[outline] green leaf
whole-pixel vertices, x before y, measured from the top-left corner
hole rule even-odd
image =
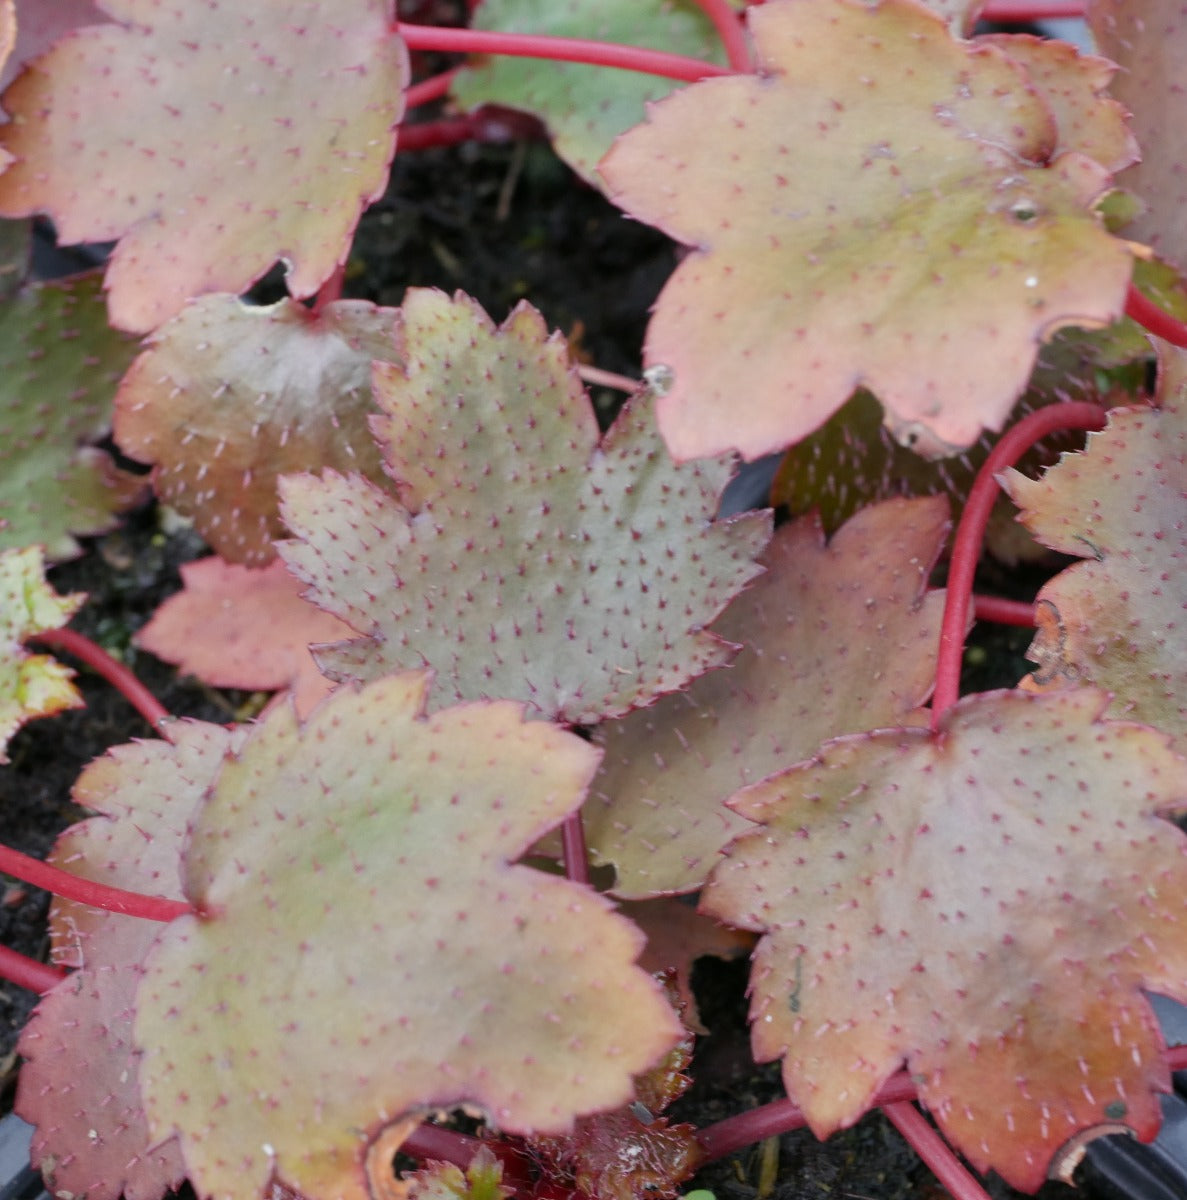
[[[520,699],[540,714],[570,723],[591,723],[649,702],[731,657],[732,647],[703,629],[759,570],[754,560],[770,534],[766,514],[713,521],[731,465],[724,460],[679,467],[665,453],[645,398],[630,403],[600,442],[594,412],[559,336],[549,337],[539,312],[522,303],[498,329],[471,299],[414,289],[405,301],[396,344],[403,366],[377,365],[374,395],[384,414],[373,423],[402,503],[358,476],[286,477],[281,481],[282,515],[298,540],[279,545],[292,572],[312,586],[306,594],[366,637],[318,651],[318,661],[333,678],[366,680],[426,663],[439,672],[436,703],[489,697]]]
[[[887,730],[828,742],[815,758],[736,794],[730,806],[762,828],[735,841],[702,895],[704,912],[763,934],[753,960],[751,1018],[756,1062],[782,1058],[784,1084],[819,1137],[856,1121],[904,1060],[945,1137],[981,1171],[991,1167],[1017,1188],[1038,1190],[1052,1154],[1079,1131],[1120,1119],[1149,1141],[1162,1121],[1157,1093],[1171,1087],[1159,1030],[1144,989],[1187,1001],[1187,944],[1181,934],[1187,882],[1187,837],[1162,815],[1187,808],[1187,762],[1170,751],[1167,737],[1145,726],[1102,720],[1107,693],[1081,688],[1041,697],[1006,691],[967,697],[945,715],[937,730]]]
[[[540,117],[549,130],[557,153],[592,186],[603,187],[596,165],[618,134],[643,121],[646,104],[673,93],[680,84],[648,74],[573,63],[495,56],[467,66],[452,86],[453,97],[468,110],[490,103],[523,110]],[[473,29],[587,39],[651,48],[724,65],[725,55],[715,28],[694,0],[484,0],[473,15]]]
[[[22,643],[35,634],[62,627],[84,602],[84,595],[59,596],[46,584],[40,547],[30,548],[0,552],[0,764],[9,761],[3,752],[13,733],[29,720],[83,705],[83,700],[71,682],[74,673],[47,655],[34,655],[25,650]]]
[[[521,706],[504,702],[460,706],[425,717],[428,674],[410,673],[334,692],[301,727],[288,707],[271,711],[222,769],[190,826],[183,868],[184,892],[200,915],[179,917],[165,929],[147,960],[135,1020],[145,1107],[157,1137],[178,1130],[187,1167],[198,1193],[222,1200],[254,1200],[276,1180],[315,1200],[368,1200],[361,1170],[370,1138],[400,1117],[464,1102],[482,1107],[499,1128],[520,1133],[568,1131],[577,1115],[622,1105],[632,1098],[632,1076],[658,1060],[682,1033],[656,982],[634,964],[644,938],[602,898],[585,887],[512,864],[542,835],[579,807],[598,757],[588,742],[542,722],[525,723]]]

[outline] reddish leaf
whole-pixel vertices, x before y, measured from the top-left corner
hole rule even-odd
[[[362,1170],[369,1138],[399,1116],[463,1102],[480,1105],[498,1126],[512,1132],[564,1132],[578,1115],[627,1102],[633,1076],[665,1053],[680,1036],[679,1024],[652,979],[633,964],[643,939],[590,889],[513,864],[532,842],[578,807],[598,757],[586,741],[541,722],[524,723],[521,706],[500,701],[422,715],[430,677],[414,672],[333,693],[300,728],[288,707],[273,709],[225,766],[190,825],[183,870],[185,895],[202,915],[173,920],[151,951],[137,999],[136,1040],[142,1046],[141,1087],[151,1127],[160,1137],[178,1128],[189,1172],[199,1193],[242,1200],[263,1194],[273,1178],[315,1200],[367,1200]]]
[[[697,959],[708,956],[731,960],[753,949],[752,936],[708,919],[684,900],[659,898],[643,902],[622,902],[618,908],[646,934],[647,944],[639,964],[651,973],[672,972],[672,988],[686,1026],[696,1034],[705,1034],[709,1032],[701,1022],[691,983],[692,969]]]
[[[782,1057],[785,1086],[820,1137],[857,1119],[904,1060],[945,1134],[980,1170],[991,1166],[1018,1188],[1037,1190],[1053,1151],[1086,1126],[1122,1121],[1149,1140],[1161,1121],[1156,1092],[1170,1088],[1158,1028],[1142,988],[1187,1000],[1187,837],[1157,814],[1187,807],[1187,763],[1168,749],[1166,737],[1144,726],[1102,720],[1107,694],[1085,688],[1042,697],[1004,691],[970,697],[946,714],[938,730],[887,730],[828,742],[815,759],[736,794],[730,805],[763,828],[736,840],[703,894],[703,910],[762,933],[752,972],[752,1042],[758,1062]]]
[[[391,331],[396,313],[360,300],[329,303],[317,314],[289,299],[268,307],[247,307],[231,296],[210,296],[194,302],[154,335],[149,350],[136,360],[122,382],[116,402],[115,436],[124,453],[155,465],[154,480],[159,496],[188,516],[215,550],[231,561],[260,566],[274,559],[273,539],[285,533],[279,517],[276,481],[280,474],[331,468],[359,471],[376,481],[384,479],[379,454],[365,422],[376,411],[371,394],[371,362],[396,360]]]
[[[1182,140],[1177,133],[1187,116],[1187,100],[1180,82],[1187,68],[1187,33],[1182,6],[1174,0],[1147,0],[1138,6],[1127,0],[1095,0],[1086,7],[1097,47],[1122,68],[1112,83],[1112,93],[1131,114],[1131,127],[1142,149],[1141,162],[1126,171],[1118,182],[1137,193],[1143,202],[1143,211],[1126,229],[1127,234],[1151,245],[1161,255],[1182,267],[1187,266],[1187,187]]]
[[[180,566],[184,588],[158,607],[149,623],[136,635],[136,644],[212,686],[255,690],[291,689],[297,714],[304,717],[334,686],[317,668],[309,649],[311,643],[331,642],[352,632],[338,619],[299,597],[300,586],[279,561],[256,571],[212,557]]]
[[[30,654],[22,645],[32,635],[63,626],[84,602],[84,595],[58,596],[45,581],[41,548],[30,548],[0,552],[0,764],[9,761],[4,751],[13,733],[29,720],[83,705],[83,700],[71,682],[73,672],[49,656]]]
[[[403,505],[359,476],[287,477],[282,481],[283,517],[299,540],[281,544],[281,553],[295,574],[312,585],[307,595],[368,637],[318,652],[319,663],[336,679],[369,679],[426,662],[440,673],[438,703],[495,696],[522,700],[544,715],[570,723],[591,723],[642,704],[729,659],[732,648],[703,628],[760,568],[752,561],[768,538],[769,518],[757,513],[717,523],[712,519],[730,469],[724,460],[678,468],[667,458],[646,402],[630,403],[600,444],[593,410],[558,336],[548,337],[541,315],[524,303],[497,330],[473,300],[417,289],[406,298],[396,346],[405,367],[376,366],[375,396],[384,413],[374,424]]]
[[[48,50],[53,43],[75,29],[85,25],[106,23],[108,19],[95,6],[92,0],[16,0],[16,37],[12,52],[0,73],[0,91],[6,89],[24,65]]]
[[[1011,471],[1007,484],[1026,524],[1043,544],[1062,552],[1094,560],[1069,567],[1041,589],[1037,604],[1038,634],[1028,654],[1040,667],[1024,686],[1039,692],[1085,682],[1104,687],[1115,694],[1110,713],[1149,722],[1180,739],[1187,730],[1187,645],[1182,618],[1182,600],[1187,588],[1187,353],[1167,347],[1164,353],[1159,389],[1162,407],[1113,410],[1106,431],[1090,436],[1085,454],[1067,455],[1038,482]]]
[[[1054,116],[1057,130],[1057,143],[1051,158],[1073,151],[1086,154],[1111,172],[1117,172],[1136,162],[1140,158],[1137,141],[1126,125],[1126,108],[1105,94],[1117,70],[1116,65],[1107,59],[1080,53],[1074,45],[1055,39],[1042,39],[1026,35],[992,35],[978,40],[978,45],[994,45],[1024,67],[1032,85]]]
[[[155,0],[100,0],[101,9],[121,24],[85,27],[58,43],[15,81],[3,98],[13,122],[0,128],[0,141],[18,160],[0,179],[0,211],[9,216],[49,213],[63,242],[120,240],[106,275],[112,324],[133,331],[151,330],[177,311],[187,297],[214,291],[242,292],[281,258],[288,264],[291,295],[310,296],[343,260],[361,209],[384,190],[408,71],[404,46],[392,32],[393,0],[304,0],[297,20],[289,0],[261,0],[253,5],[161,5]]]
[[[1131,267],[1128,248],[1106,234],[1091,206],[1109,187],[1107,169],[1079,152],[1053,157],[1061,134],[1022,66],[997,49],[953,40],[939,19],[909,0],[798,0],[749,10],[764,74],[705,80],[653,106],[647,123],[622,136],[599,167],[617,204],[693,247],[659,297],[647,335],[646,362],[665,379],[657,416],[666,441],[679,459],[737,448],[749,458],[784,448],[817,428],[863,383],[878,396],[897,439],[930,455],[952,454],[1001,424],[1026,384],[1040,341],[1065,324],[1098,325],[1120,315]]]
[[[80,549],[74,535],[96,534],[112,528],[117,513],[143,492],[143,480],[115,468],[109,455],[91,445],[108,432],[116,384],[137,351],[133,341],[108,329],[96,274],[59,282],[23,288],[0,307],[0,547],[44,543],[47,557],[57,560],[75,556]]]
[[[155,1200],[178,1186],[185,1174],[177,1139],[150,1139],[139,1092],[138,1055],[132,1043],[133,1004],[143,958],[162,928],[154,923],[57,899],[50,919],[57,960],[81,968],[42,998],[18,1045],[24,1059],[16,1103],[17,1111],[35,1126],[31,1160],[44,1171],[52,1194],[85,1195],[89,1200]],[[173,745],[157,742],[117,747],[87,766],[74,787],[75,802],[101,814],[71,827],[58,840],[49,861],[87,879],[180,900],[178,865],[187,822],[226,754],[243,740],[241,733],[193,721],[173,725]]]
[[[634,898],[696,889],[704,882],[723,848],[747,823],[723,807],[725,799],[739,788],[812,753],[828,737],[906,721],[932,688],[943,595],[926,592],[927,577],[947,534],[946,501],[936,498],[891,501],[859,513],[826,547],[817,522],[809,519],[779,528],[765,556],[766,573],[730,606],[714,628],[722,636],[747,643],[729,670],[705,675],[683,691],[596,731],[607,751],[585,815],[586,838],[596,860],[616,866],[615,894]]]
[[[602,1200],[671,1200],[678,1195],[678,1186],[694,1174],[703,1156],[695,1138],[695,1127],[685,1124],[672,1126],[663,1118],[646,1123],[628,1109],[581,1119],[572,1137],[537,1143],[534,1148],[546,1171],[563,1178],[576,1195]]]

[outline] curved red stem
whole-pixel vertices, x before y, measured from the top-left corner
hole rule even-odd
[[[585,63],[635,71],[690,82],[713,76],[732,74],[731,69],[683,56],[636,47],[599,42],[594,40],[480,31],[398,23],[397,30],[410,50],[429,50],[475,54],[498,54]]]
[[[42,888],[62,897],[112,912],[163,922],[168,922],[181,915],[194,911],[187,902],[148,896],[84,879],[8,847],[0,844],[0,869],[31,885]]]
[[[1128,316],[1150,332],[1176,346],[1187,347],[1187,325],[1171,316],[1147,298],[1131,283],[1127,294],[1125,311]]]
[[[0,945],[0,978],[39,994],[45,993],[66,977],[67,972],[60,968],[27,957],[8,947]]]
[[[953,542],[933,694],[931,727],[936,729],[945,711],[958,699],[961,664],[972,599],[972,585],[987,522],[999,488],[997,474],[1011,466],[1037,440],[1059,430],[1099,430],[1104,427],[1106,417],[1103,408],[1084,402],[1070,402],[1047,406],[1028,415],[1003,434],[980,469],[969,495]]]
[[[151,725],[155,731],[168,741],[172,741],[170,726],[175,719],[131,672],[90,639],[74,630],[63,628],[37,633],[33,639],[45,646],[64,651],[77,658],[114,686]]]

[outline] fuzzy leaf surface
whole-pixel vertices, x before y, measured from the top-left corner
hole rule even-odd
[[[371,397],[371,361],[395,361],[392,328],[395,311],[356,300],[328,303],[318,315],[291,299],[266,307],[248,307],[232,296],[218,295],[195,300],[154,335],[150,348],[136,360],[121,385],[116,402],[114,434],[124,454],[154,465],[157,495],[189,517],[216,551],[230,561],[259,566],[274,559],[273,539],[285,534],[279,515],[276,481],[280,474],[332,468],[359,472],[378,482],[384,478],[378,450],[366,422],[376,410]]]
[[[1038,482],[1011,471],[1007,486],[1027,526],[1045,546],[1091,560],[1070,566],[1042,587],[1036,602],[1037,634],[1028,654],[1040,667],[1024,684],[1037,692],[1090,683],[1114,693],[1111,714],[1151,723],[1180,740],[1187,731],[1187,642],[1182,619],[1182,598],[1187,586],[1187,353],[1166,347],[1160,375],[1161,406],[1112,410],[1106,430],[1089,436],[1085,453],[1067,455]]]
[[[80,548],[73,535],[97,534],[113,527],[117,513],[142,491],[143,481],[115,467],[109,455],[91,445],[109,430],[112,400],[120,377],[136,355],[134,341],[108,328],[97,275],[87,275],[56,283],[27,286],[0,306],[0,549],[43,543],[48,559],[59,560],[76,556]]]
[[[180,566],[183,588],[158,607],[150,621],[135,635],[136,644],[212,686],[260,691],[290,688],[298,716],[305,717],[334,686],[318,669],[309,648],[311,644],[335,641],[353,632],[344,623],[300,597],[300,586],[279,560],[262,569],[251,569],[213,556]]]
[[[814,759],[736,794],[730,805],[763,828],[736,840],[701,898],[704,911],[764,934],[753,959],[751,1012],[755,1060],[783,1059],[783,1082],[819,1137],[855,1121],[904,1059],[945,1135],[980,1171],[990,1167],[1023,1191],[1039,1188],[1052,1153],[1076,1132],[1093,1125],[1121,1120],[1148,1141],[1161,1123],[1156,1095],[1170,1085],[1158,1028],[1142,989],[1187,997],[1187,945],[1180,934],[1187,914],[1187,837],[1158,814],[1187,806],[1187,763],[1169,750],[1167,737],[1145,726],[1102,720],[1107,694],[1091,688],[1038,697],[1014,691],[974,695],[948,711],[939,730],[886,730],[829,742]]]
[[[288,706],[273,709],[224,768],[191,824],[184,868],[184,894],[203,915],[173,920],[155,944],[138,994],[136,1026],[145,1107],[157,1136],[179,1129],[187,1166],[199,1193],[224,1200],[264,1196],[273,1177],[312,1200],[367,1200],[363,1163],[369,1139],[402,1115],[469,1101],[484,1108],[499,1127],[514,1132],[565,1132],[577,1115],[629,1101],[632,1077],[664,1054],[680,1036],[679,1023],[652,979],[634,965],[643,937],[592,890],[511,863],[539,836],[577,808],[596,764],[597,752],[576,736],[539,722],[524,722],[522,706],[504,701],[461,706],[426,717],[427,672],[388,677],[361,689],[339,688],[300,727]]]
[[[702,81],[651,107],[648,122],[621,137],[599,167],[615,203],[693,248],[662,291],[646,334],[647,365],[668,367],[671,382],[658,406],[659,427],[677,459],[738,449],[749,458],[781,449],[811,433],[864,384],[879,398],[895,438],[930,456],[955,453],[1004,420],[1027,382],[1040,341],[1065,324],[1100,325],[1120,315],[1132,263],[1127,247],[1106,233],[1091,207],[1109,185],[1107,168],[1082,153],[1055,154],[1060,131],[1022,66],[997,48],[953,40],[939,18],[907,0],[802,0],[750,9],[750,22],[764,73]]]
[[[1112,83],[1112,93],[1130,113],[1130,126],[1142,148],[1142,160],[1122,174],[1117,183],[1136,192],[1145,208],[1125,229],[1127,235],[1152,246],[1161,256],[1187,268],[1187,164],[1179,131],[1187,117],[1187,98],[1180,83],[1187,71],[1187,16],[1176,0],[1147,0],[1139,6],[1122,0],[1094,0],[1086,9],[1097,48],[1121,68]]]
[[[1108,59],[1081,53],[1074,45],[1054,38],[1047,39],[1021,34],[1016,35],[996,34],[978,39],[978,45],[994,45],[1025,69],[1030,82],[1055,118],[1057,141],[1051,159],[1072,151],[1087,155],[1109,171],[1116,173],[1136,162],[1140,156],[1137,141],[1128,127],[1126,109],[1107,93],[1117,70],[1116,65]]]
[[[680,86],[675,82],[639,72],[616,71],[589,65],[492,56],[464,69],[451,90],[455,99],[468,110],[490,103],[525,110],[541,118],[549,130],[556,152],[592,186],[602,187],[596,166],[617,135],[644,120],[645,105],[670,94]],[[725,55],[713,24],[692,0],[485,0],[474,13],[472,28],[526,34],[597,39],[609,43],[641,46],[724,64]]]
[[[85,27],[59,42],[16,80],[3,99],[13,122],[0,128],[0,143],[19,160],[0,179],[0,211],[7,215],[50,214],[64,243],[121,239],[106,272],[111,320],[116,327],[142,332],[159,326],[190,297],[217,291],[242,292],[279,260],[286,261],[291,295],[310,296],[344,259],[360,210],[384,190],[407,76],[406,50],[391,30],[392,0],[261,0],[253,4],[161,5],[154,0],[99,0],[98,7],[119,24]]]
[[[10,55],[0,71],[0,91],[6,89],[25,64],[47,51],[53,43],[75,29],[84,25],[106,23],[108,19],[95,6],[92,0],[16,0],[16,38]]]
[[[81,595],[58,596],[45,580],[42,548],[36,546],[0,552],[0,764],[9,761],[4,751],[13,733],[30,720],[84,704],[72,681],[73,672],[50,656],[29,653],[23,646],[25,640],[38,633],[62,627],[78,609],[86,598]]]
[[[721,636],[744,643],[730,670],[706,674],[682,692],[598,729],[595,736],[606,752],[584,815],[586,839],[595,860],[616,867],[615,895],[634,898],[694,890],[704,882],[726,844],[749,825],[723,804],[738,789],[811,754],[829,737],[903,722],[931,691],[943,594],[927,591],[927,578],[947,534],[947,504],[941,497],[887,502],[859,513],[826,545],[818,524],[807,518],[777,529],[763,560],[768,572],[732,603],[714,627]]]
[[[762,514],[712,520],[731,467],[723,460],[677,467],[667,455],[646,401],[631,402],[601,441],[592,408],[559,336],[549,337],[539,313],[522,303],[497,330],[473,300],[419,289],[408,294],[396,340],[403,367],[380,364],[375,367],[375,398],[384,414],[373,423],[400,500],[357,476],[287,477],[281,482],[282,516],[298,539],[279,546],[292,572],[311,586],[307,595],[367,637],[317,652],[322,668],[338,679],[368,679],[426,663],[439,673],[436,703],[492,697],[518,698],[546,717],[589,724],[645,703],[730,658],[733,647],[703,629],[759,569],[754,561],[769,536],[769,518]]]
[[[186,1173],[177,1139],[151,1139],[140,1098],[138,1055],[131,1039],[134,1004],[143,958],[160,931],[158,924],[58,899],[50,914],[55,960],[80,969],[43,997],[21,1036],[19,1051],[26,1060],[20,1078],[15,1109],[34,1126],[32,1162],[46,1172],[51,1191],[102,1200],[156,1200],[178,1186]],[[75,783],[74,801],[100,814],[74,825],[60,836],[48,861],[83,878],[171,899],[181,899],[180,858],[188,820],[226,755],[243,740],[244,731],[182,720],[172,726],[173,745],[158,741],[116,747],[89,765]]]

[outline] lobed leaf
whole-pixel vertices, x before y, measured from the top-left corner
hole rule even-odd
[[[267,307],[248,307],[232,296],[218,295],[193,301],[156,333],[126,375],[116,398],[114,434],[124,454],[155,465],[154,481],[158,496],[189,517],[216,551],[231,562],[262,566],[274,558],[273,539],[285,533],[279,516],[276,480],[282,474],[331,468],[360,472],[378,483],[384,478],[379,454],[365,422],[376,411],[371,394],[371,362],[396,360],[391,334],[395,311],[360,301],[337,301],[316,313],[289,299]]]
[[[329,642],[351,633],[348,626],[299,597],[300,586],[279,561],[256,571],[213,556],[180,566],[183,588],[158,607],[149,622],[135,635],[136,644],[212,686],[252,690],[291,689],[296,714],[303,719],[334,686],[318,669],[309,648],[312,643]]]
[[[184,892],[199,914],[173,920],[152,949],[137,997],[136,1040],[142,1048],[142,1095],[156,1137],[178,1130],[188,1170],[199,1193],[222,1200],[263,1196],[274,1180],[314,1200],[367,1200],[363,1171],[368,1141],[398,1118],[464,1102],[481,1106],[497,1126],[512,1132],[564,1132],[578,1115],[618,1105],[631,1098],[631,1078],[672,1047],[680,1025],[652,979],[634,965],[643,937],[596,892],[513,864],[532,842],[578,808],[598,757],[587,742],[542,722],[524,723],[521,705],[503,702],[468,705],[424,716],[428,673],[410,673],[334,692],[301,727],[288,707],[273,709],[223,768],[190,826],[183,868]]]
[[[393,31],[393,0],[261,0],[254,4],[161,5],[154,0],[99,0],[98,7],[118,24],[78,28],[31,65],[4,94],[4,107],[14,120],[0,128],[0,144],[18,160],[0,178],[0,213],[11,216],[48,213],[64,243],[121,239],[107,267],[110,315],[115,327],[141,332],[155,328],[180,309],[186,298],[216,291],[242,292],[280,259],[286,262],[291,295],[312,295],[343,260],[361,209],[380,195],[386,183],[408,74],[406,51]]]
[[[642,121],[646,104],[670,94],[680,86],[676,82],[639,72],[620,71],[582,64],[494,56],[467,65],[452,86],[452,96],[467,110],[491,103],[523,110],[540,117],[549,130],[556,153],[595,188],[603,186],[596,166],[617,135]],[[725,55],[713,24],[694,0],[483,0],[470,21],[473,29],[575,38],[591,38],[610,43],[641,46],[724,64]]]
[[[53,43],[75,29],[85,25],[106,23],[108,19],[95,6],[93,0],[14,0],[6,0],[6,6],[16,10],[16,37],[10,54],[0,70],[0,91],[5,90],[24,66],[47,51]]]
[[[1092,207],[1109,186],[1108,169],[1081,152],[1057,154],[1061,133],[1023,66],[997,48],[953,40],[938,17],[911,1],[775,0],[749,12],[763,73],[702,81],[651,107],[648,123],[622,136],[599,166],[615,203],[693,248],[662,291],[648,329],[644,358],[669,381],[656,415],[672,454],[682,459],[736,448],[750,458],[786,447],[811,433],[862,384],[880,399],[895,438],[930,456],[953,454],[1001,424],[1024,387],[1041,341],[1066,324],[1098,326],[1120,315],[1131,268],[1129,249],[1106,233]]]
[[[1160,255],[1182,267],[1187,267],[1187,186],[1184,182],[1183,144],[1176,132],[1187,115],[1187,105],[1179,82],[1187,68],[1187,40],[1182,7],[1171,0],[1150,0],[1139,7],[1121,0],[1095,0],[1086,10],[1096,46],[1121,67],[1110,90],[1130,114],[1130,126],[1142,148],[1141,161],[1127,170],[1118,181],[1142,199],[1142,212],[1125,228],[1128,235],[1152,246]]]
[[[0,552],[0,764],[9,761],[4,751],[13,733],[31,719],[52,715],[64,709],[83,706],[83,700],[71,682],[73,672],[49,656],[30,654],[22,645],[30,636],[63,626],[85,601],[83,595],[58,596],[45,581],[42,550],[37,546]]]
[[[595,861],[615,865],[614,894],[635,898],[695,890],[705,881],[726,844],[748,824],[723,806],[736,789],[812,754],[827,737],[908,721],[932,688],[943,593],[927,591],[927,579],[948,531],[946,500],[935,498],[889,501],[859,513],[826,546],[818,522],[806,518],[778,529],[762,561],[768,570],[719,618],[714,631],[745,644],[729,670],[697,678],[686,690],[597,729],[595,738],[606,750],[584,815],[586,839]]]
[[[60,282],[28,286],[0,305],[0,515],[0,549],[42,543],[50,560],[68,559],[81,552],[74,535],[92,535],[112,528],[116,513],[127,507],[142,491],[142,480],[114,466],[109,454],[93,446],[110,428],[111,404],[119,378],[137,352],[133,341],[108,329],[96,275],[86,275]]]
[[[1187,588],[1187,533],[1187,353],[1168,347],[1163,352],[1159,386],[1160,408],[1113,409],[1105,432],[1090,435],[1085,453],[1066,456],[1038,482],[1011,471],[1005,479],[1010,494],[1021,509],[1020,517],[1042,543],[1060,552],[1092,560],[1067,568],[1041,588],[1036,605],[1037,634],[1028,654],[1040,667],[1023,685],[1040,693],[1080,683],[1106,687],[1115,695],[1109,712],[1149,723],[1180,739],[1187,730],[1187,643],[1182,626],[1181,598]]]
[[[1187,763],[1169,750],[1165,736],[1144,726],[1102,720],[1107,694],[1081,688],[1041,697],[1014,692],[984,693],[962,701],[945,715],[938,730],[886,730],[829,742],[814,759],[737,793],[730,806],[762,828],[735,841],[702,895],[702,910],[762,934],[752,973],[752,1042],[757,1061],[783,1058],[783,1082],[819,1137],[858,1119],[903,1060],[945,1135],[980,1170],[991,1167],[1019,1189],[1037,1190],[1053,1152],[1085,1127],[1122,1121],[1148,1141],[1161,1123],[1156,1093],[1171,1087],[1158,1027],[1142,988],[1187,1000],[1187,946],[1180,934],[1187,911],[1187,838],[1161,815],[1187,806]]]
[[[17,1046],[25,1061],[19,1080],[15,1110],[34,1126],[30,1160],[44,1172],[50,1190],[97,1200],[156,1200],[179,1185],[186,1173],[177,1138],[150,1138],[139,1090],[139,1056],[132,1039],[132,1017],[142,961],[161,929],[154,923],[56,898],[50,915],[56,960],[79,969],[41,999]],[[179,863],[188,820],[226,755],[243,741],[243,732],[183,720],[172,725],[172,744],[152,742],[116,747],[84,769],[74,787],[74,801],[100,815],[73,825],[60,836],[48,861],[86,879],[173,899],[181,899]]]
[[[678,467],[665,454],[645,398],[630,403],[600,443],[593,410],[558,336],[548,337],[540,314],[522,303],[498,330],[473,300],[413,289],[406,299],[396,339],[401,366],[376,365],[374,394],[384,414],[373,423],[401,502],[358,476],[287,477],[281,483],[282,515],[298,539],[279,545],[289,569],[310,586],[307,596],[367,636],[318,651],[318,662],[333,678],[366,680],[426,663],[440,673],[437,703],[497,696],[521,700],[542,715],[569,723],[591,723],[648,702],[730,657],[731,646],[703,629],[759,569],[753,560],[769,536],[769,517],[754,513],[722,522],[712,520],[730,468],[726,460]]]

